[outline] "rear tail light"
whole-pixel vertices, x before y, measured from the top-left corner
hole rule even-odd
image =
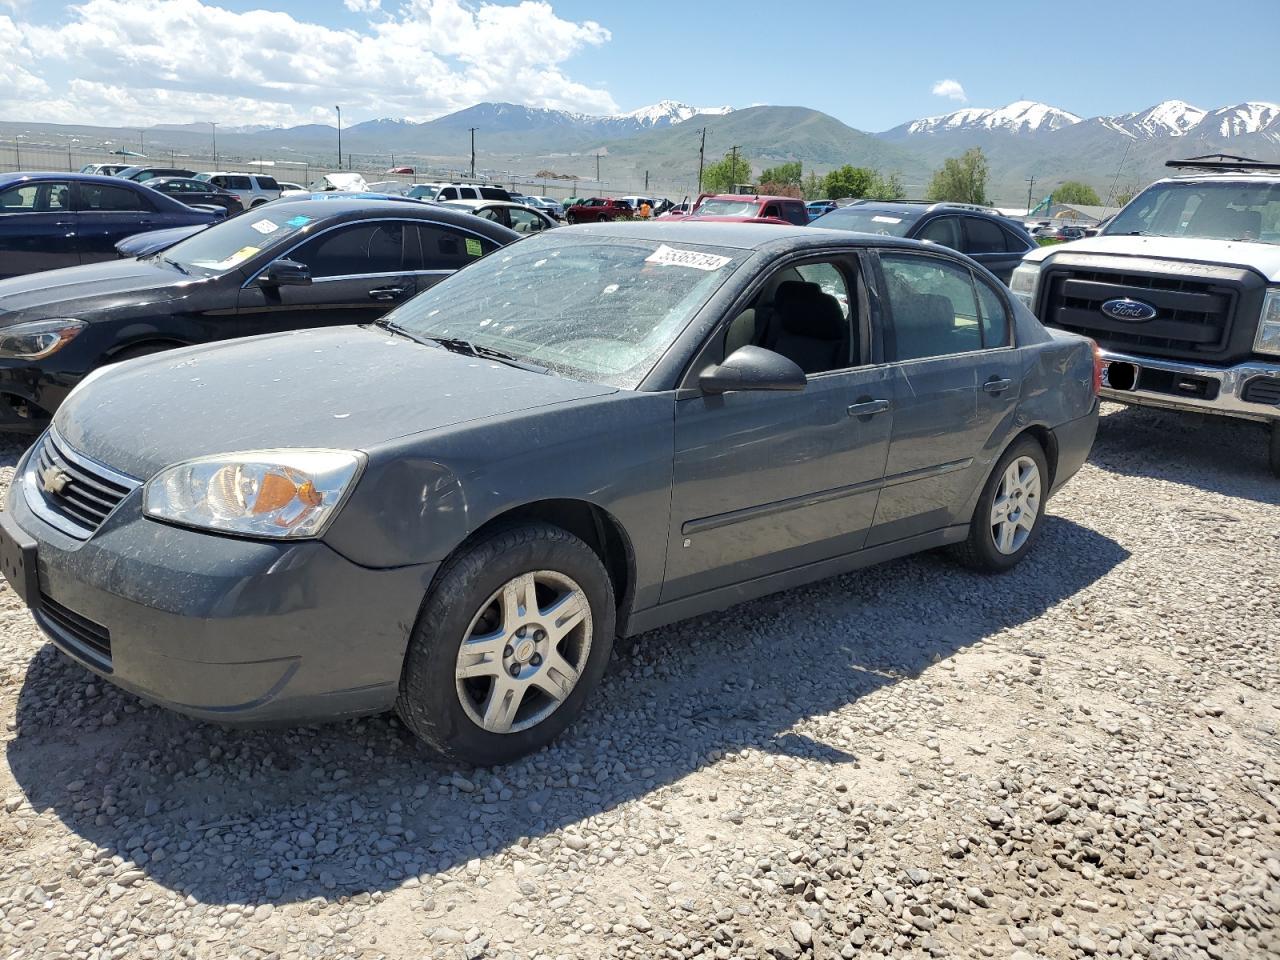
[[[1099,397],[1102,384],[1104,364],[1100,348],[1096,342],[1090,341],[1093,357],[1093,396]]]

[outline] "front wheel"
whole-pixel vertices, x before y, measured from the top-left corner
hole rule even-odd
[[[1040,444],[1033,437],[1023,437],[1014,443],[999,460],[982,491],[971,522],[968,538],[956,548],[959,558],[967,565],[983,572],[1004,572],[1019,564],[1042,531],[1045,501],[1048,491],[1048,474],[1046,457]]]
[[[1271,469],[1276,476],[1280,478],[1280,420],[1272,422],[1270,428],[1269,459]]]
[[[539,522],[504,528],[465,549],[441,570],[415,625],[402,676],[396,711],[412,732],[447,759],[481,766],[507,763],[551,743],[576,717],[607,666],[616,629],[613,586],[597,554],[584,542],[561,528]]]

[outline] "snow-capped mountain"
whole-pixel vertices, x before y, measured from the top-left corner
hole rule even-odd
[[[887,134],[900,133],[905,136],[960,131],[1000,131],[1012,133],[1025,133],[1054,130],[1081,122],[1081,117],[1055,107],[1034,101],[1019,100],[998,109],[967,108],[943,115],[919,119],[894,129]]]
[[[1271,139],[1280,138],[1280,104],[1267,102],[1250,101],[1209,111],[1198,124],[1196,132],[1209,136],[1225,138],[1258,133],[1274,134]]]
[[[733,108],[729,106],[711,107],[694,107],[675,100],[664,99],[655,104],[643,107],[623,114],[602,118],[614,121],[634,121],[646,127],[654,127],[672,125],[683,122],[697,115],[724,115],[732,112]]]
[[[1135,139],[1146,140],[1168,137],[1181,137],[1201,123],[1208,111],[1179,100],[1166,100],[1145,110],[1115,116],[1095,118],[1102,124],[1124,135]]]

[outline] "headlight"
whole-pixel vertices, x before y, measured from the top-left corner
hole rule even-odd
[[[1010,289],[1013,294],[1034,312],[1036,295],[1041,267],[1040,262],[1024,262],[1014,269],[1010,282]]]
[[[247,536],[298,539],[318,536],[333,516],[364,463],[363,455],[347,451],[279,449],[236,453],[200,458],[168,467],[149,480],[144,489],[144,511],[147,516],[188,526]]]
[[[1271,288],[1266,294],[1264,298],[1258,330],[1255,338],[1254,347],[1255,352],[1280,355],[1280,288]]]
[[[55,353],[76,336],[88,325],[79,319],[64,318],[19,323],[0,330],[0,357],[27,359],[40,359]]]

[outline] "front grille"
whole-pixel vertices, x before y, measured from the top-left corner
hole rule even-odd
[[[83,539],[95,532],[115,507],[137,486],[136,482],[70,451],[51,429],[43,439],[33,458],[34,482],[46,508],[65,522],[58,525],[64,530]]]
[[[1243,399],[1247,402],[1276,405],[1280,405],[1280,378],[1270,377],[1256,377],[1245,383],[1243,391]]]
[[[1091,337],[1105,347],[1119,351],[1187,358],[1215,357],[1228,347],[1238,294],[1231,285],[1192,277],[1153,275],[1115,270],[1091,268],[1052,271],[1048,276],[1045,320],[1048,324]],[[1158,312],[1152,320],[1128,322],[1107,317],[1100,309],[1107,300],[1132,298],[1150,304]]]
[[[111,662],[111,641],[108,629],[68,609],[42,593],[36,616],[62,645],[68,647],[72,653],[85,657],[100,667],[109,669]]]

